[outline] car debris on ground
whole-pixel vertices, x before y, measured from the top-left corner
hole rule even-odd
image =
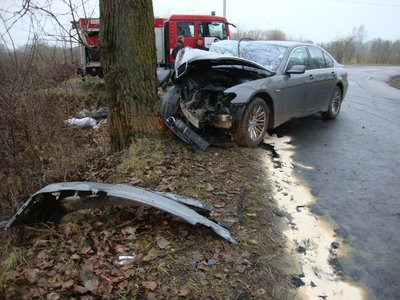
[[[227,229],[205,217],[204,215],[208,215],[213,208],[211,205],[186,197],[169,193],[163,193],[137,187],[117,184],[111,184],[88,182],[65,182],[50,184],[32,195],[10,220],[5,224],[5,230],[17,225],[50,222],[58,222],[67,213],[71,211],[82,209],[94,208],[102,206],[118,205],[133,206],[148,206],[157,208],[181,219],[193,225],[200,224],[209,227],[217,234],[233,244],[237,244],[237,241],[231,235]]]
[[[92,127],[90,128],[95,129],[99,128],[99,127],[95,119],[89,117],[86,117],[82,118],[71,118],[64,121],[64,123],[68,125],[72,125],[80,127]]]

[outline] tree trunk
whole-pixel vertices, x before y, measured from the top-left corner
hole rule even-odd
[[[112,151],[118,151],[129,146],[133,137],[141,136],[156,131],[155,117],[159,109],[158,104],[156,74],[156,56],[153,9],[151,0],[100,0],[100,20],[101,24],[100,39],[100,48],[102,68],[105,75],[105,82],[109,112],[109,126]]]

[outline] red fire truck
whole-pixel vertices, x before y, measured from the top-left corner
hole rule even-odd
[[[166,18],[155,18],[154,23],[155,37],[157,56],[157,64],[161,67],[169,68],[173,60],[171,54],[179,35],[184,36],[184,46],[195,47],[199,39],[203,40],[203,45],[208,48],[213,42],[230,38],[229,25],[234,25],[227,22],[226,18],[213,15],[172,15]],[[77,30],[79,37],[84,43],[80,47],[80,66],[77,72],[83,77],[88,75],[97,76],[95,75],[103,76],[100,62],[100,58],[98,50],[98,38],[100,27],[100,23],[98,18],[81,18],[73,25],[73,29]]]

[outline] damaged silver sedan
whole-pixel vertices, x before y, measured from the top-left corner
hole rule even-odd
[[[228,41],[213,43],[209,52],[195,49],[186,48],[180,51],[176,60],[173,86],[162,99],[161,112],[164,123],[186,142],[202,149],[206,149],[210,142],[202,138],[210,131],[221,131],[228,135],[238,144],[255,148],[263,139],[267,129],[274,128],[291,119],[321,112],[323,118],[334,119],[339,114],[342,102],[348,87],[347,74],[342,65],[338,64],[331,55],[318,46],[302,43],[278,41]]]
[[[17,225],[47,222],[57,222],[67,213],[74,210],[92,208],[103,206],[118,205],[136,206],[141,205],[157,208],[181,219],[193,225],[200,224],[210,228],[221,237],[235,244],[237,243],[228,230],[206,217],[210,213],[213,208],[211,205],[189,198],[169,193],[158,192],[132,186],[89,182],[66,182],[60,183],[50,184],[34,194],[32,196],[5,225],[5,230]]]

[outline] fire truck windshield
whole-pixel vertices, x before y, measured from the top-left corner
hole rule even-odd
[[[227,39],[226,26],[226,24],[221,22],[203,22],[199,24],[199,36],[204,37],[214,37],[223,40]]]

